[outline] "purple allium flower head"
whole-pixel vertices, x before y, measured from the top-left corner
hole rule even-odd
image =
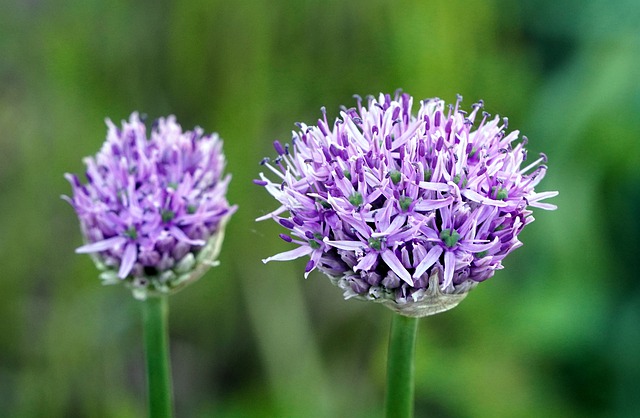
[[[289,260],[308,255],[305,277],[314,269],[322,271],[350,297],[380,302],[400,313],[409,316],[425,316],[453,308],[474,287],[501,269],[503,258],[522,243],[517,239],[524,226],[533,221],[529,208],[555,209],[554,205],[541,202],[558,192],[537,192],[533,189],[543,178],[547,168],[545,155],[526,165],[526,137],[518,141],[518,131],[507,132],[507,120],[482,111],[482,103],[474,104],[469,114],[460,108],[461,97],[448,108],[441,99],[429,99],[421,102],[417,117],[412,114],[412,96],[398,92],[393,99],[390,95],[368,98],[366,105],[357,97],[357,108],[343,109],[332,127],[328,122],[324,108],[316,126],[299,123],[299,132],[293,132],[292,147],[275,142],[277,158],[261,162],[272,174],[271,179],[262,173],[256,183],[263,186],[282,206],[257,220],[273,218],[289,231],[280,237],[298,247],[262,261]]]
[[[231,176],[222,177],[225,161],[222,151],[222,143],[217,134],[204,135],[201,128],[183,132],[173,116],[159,119],[154,123],[148,138],[146,128],[137,113],[133,113],[120,129],[107,119],[108,132],[106,141],[96,156],[85,158],[87,184],[82,184],[76,175],[65,174],[73,189],[73,197],[63,196],[73,207],[77,213],[86,243],[75,252],[92,254],[105,284],[124,282],[132,288],[135,297],[143,299],[148,295],[170,293],[199,278],[210,266],[215,265],[223,238],[226,221],[237,208],[228,204],[225,193]]]

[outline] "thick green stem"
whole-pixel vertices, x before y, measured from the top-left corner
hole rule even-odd
[[[387,389],[385,402],[386,418],[413,418],[414,396],[414,359],[416,335],[418,319],[397,314],[394,314],[391,327],[387,363]]]
[[[149,418],[169,418],[173,417],[172,404],[172,391],[168,337],[168,301],[166,296],[159,297],[148,297],[143,303],[143,322],[148,390],[149,412]]]

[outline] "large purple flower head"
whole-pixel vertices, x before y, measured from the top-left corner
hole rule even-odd
[[[400,313],[409,316],[425,316],[453,308],[478,283],[493,276],[507,254],[521,245],[518,236],[524,226],[533,221],[529,208],[555,209],[554,205],[540,202],[558,192],[537,193],[534,189],[546,172],[544,155],[526,166],[526,137],[518,141],[518,131],[506,132],[507,120],[481,111],[482,103],[474,104],[469,114],[460,108],[461,97],[454,105],[446,106],[441,99],[429,99],[421,102],[417,117],[412,114],[412,96],[398,93],[393,97],[381,94],[377,100],[371,96],[365,105],[357,96],[357,108],[343,109],[332,127],[327,120],[326,111],[315,127],[299,123],[299,132],[293,132],[292,146],[273,143],[278,155],[273,162],[265,158],[262,164],[273,173],[269,178],[262,173],[256,183],[263,186],[280,204],[279,208],[257,220],[273,218],[289,231],[281,239],[296,245],[295,249],[267,258],[264,262],[310,256],[305,276],[315,268],[323,272],[350,297],[380,302]]]
[[[82,184],[76,175],[65,174],[73,189],[73,197],[63,196],[73,207],[77,213],[86,244],[77,249],[77,253],[91,253],[97,265],[102,272],[101,277],[105,284],[124,282],[132,288],[135,297],[143,299],[150,295],[170,293],[199,278],[210,266],[215,265],[224,234],[225,222],[237,208],[228,204],[226,194],[230,176],[222,177],[225,161],[222,151],[222,143],[217,134],[204,135],[201,128],[183,132],[173,116],[158,119],[153,125],[148,138],[146,127],[136,112],[119,128],[107,119],[108,132],[106,141],[96,156],[85,158],[87,184]]]

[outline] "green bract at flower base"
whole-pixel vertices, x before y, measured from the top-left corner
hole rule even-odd
[[[133,280],[125,281],[125,285],[131,289],[134,297],[140,300],[144,300],[149,297],[156,297],[173,294],[199,279],[212,267],[219,265],[218,259],[224,239],[226,225],[228,218],[224,218],[221,222],[216,233],[210,237],[206,244],[195,253],[191,252],[178,261],[172,269],[168,269],[159,275],[135,277]],[[92,256],[96,265],[102,272],[99,276],[104,285],[114,285],[122,282],[115,271],[104,265],[98,257]]]
[[[467,295],[469,291],[478,285],[474,282],[469,282],[464,286],[460,286],[452,293],[443,293],[438,286],[438,275],[434,272],[430,278],[428,287],[418,302],[414,302],[410,301],[400,304],[387,297],[362,296],[358,295],[352,297],[354,299],[379,303],[399,314],[408,317],[419,318],[444,312],[457,306]],[[349,283],[344,276],[337,277],[333,276],[329,276],[332,283],[342,289],[348,289]]]

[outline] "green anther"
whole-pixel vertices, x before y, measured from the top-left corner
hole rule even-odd
[[[164,223],[171,221],[175,216],[175,212],[171,210],[163,210],[161,214],[162,220]]]
[[[190,214],[194,214],[197,210],[197,206],[192,204],[188,205],[187,206],[187,213]]]
[[[486,251],[479,252],[475,254],[476,258],[480,259],[486,257],[486,256],[488,252],[485,250]]]
[[[344,175],[350,182],[352,178],[351,175],[350,171],[346,169],[344,169],[343,172]]]
[[[137,239],[137,231],[135,227],[133,226],[131,226],[123,233],[127,236],[132,239]]]
[[[308,241],[311,248],[315,250],[320,248],[322,246],[315,240],[310,240]]]
[[[424,181],[426,182],[430,181],[432,175],[432,171],[428,169],[425,171],[424,172]]]
[[[349,197],[348,199],[350,203],[354,206],[360,206],[362,205],[364,200],[363,199],[362,195],[358,192],[356,192],[350,196]]]
[[[396,170],[390,172],[390,177],[393,183],[394,184],[398,184],[401,180],[402,177],[400,172]]]
[[[460,182],[460,177],[461,176],[458,175],[454,176],[453,181],[456,185],[457,184]]]
[[[497,232],[502,230],[506,228],[505,227],[502,223],[501,225],[498,225],[494,230],[494,232]]]
[[[169,188],[174,189],[172,190],[177,190],[178,186],[178,183],[174,182],[169,182],[167,186]]]
[[[375,238],[371,237],[373,238],[369,238],[368,243],[371,248],[375,250],[381,250],[382,246],[381,241],[379,238]]]
[[[313,236],[318,240],[322,241],[324,237],[323,236],[322,234],[318,233],[314,233]]]
[[[444,242],[447,247],[451,248],[455,246],[460,239],[462,237],[454,230],[456,229],[445,229],[441,231],[440,235],[440,239]]]
[[[468,180],[469,179],[465,178],[462,183],[461,188],[466,188],[468,181]]]
[[[413,201],[413,199],[409,197],[401,197],[399,200],[399,204],[400,206],[403,211],[407,211]]]
[[[508,193],[505,188],[494,186],[491,190],[492,194],[494,194],[494,192],[496,196],[495,199],[498,200],[504,200],[508,198]]]

